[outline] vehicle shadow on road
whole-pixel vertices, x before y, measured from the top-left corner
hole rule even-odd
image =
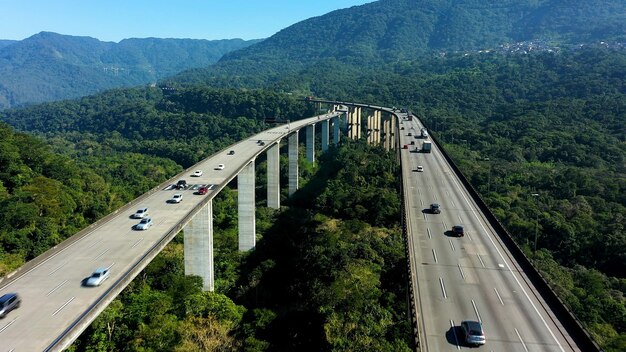
[[[449,344],[456,346],[462,346],[461,342],[463,333],[460,326],[452,326],[446,333],[446,339]]]

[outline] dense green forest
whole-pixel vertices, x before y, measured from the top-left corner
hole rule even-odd
[[[45,136],[56,151],[67,153],[81,162],[87,162],[115,187],[115,179],[107,176],[113,169],[104,158],[137,157],[168,158],[185,167],[247,133],[263,128],[262,119],[275,116],[292,119],[311,115],[311,108],[298,97],[298,93],[391,106],[407,106],[419,116],[452,156],[486,201],[570,307],[607,351],[622,351],[626,344],[626,279],[623,268],[626,261],[626,119],[626,52],[600,48],[583,48],[579,50],[521,55],[502,55],[495,53],[444,56],[382,65],[375,69],[366,65],[358,67],[330,59],[293,74],[277,78],[270,83],[273,91],[297,93],[292,95],[258,90],[219,90],[203,87],[179,87],[175,90],[141,89],[112,91],[95,97],[0,113],[0,118],[18,127]],[[245,272],[255,273],[258,286],[265,271],[272,273],[279,264],[254,253],[240,268],[235,261],[222,261],[224,293],[238,304],[249,304],[250,293],[232,290],[238,277],[251,279]],[[332,198],[320,194],[313,209],[320,214],[318,220],[366,216],[370,226],[387,226],[394,213],[393,208],[368,215],[372,203],[363,190],[365,206],[329,203]],[[273,310],[272,301],[264,298],[261,291],[256,308]],[[270,334],[253,338],[271,344]],[[294,198],[292,206],[306,208],[302,201]],[[247,268],[256,260],[258,270]],[[192,125],[179,125],[183,121],[194,121]],[[538,236],[536,252],[534,243],[535,232]],[[338,187],[333,191],[339,194],[344,190]],[[238,334],[234,341],[243,342]],[[221,133],[209,135],[214,129]]]

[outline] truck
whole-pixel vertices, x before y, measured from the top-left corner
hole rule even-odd
[[[424,141],[422,144],[422,152],[426,153],[430,153],[432,148],[432,143],[429,141]]]

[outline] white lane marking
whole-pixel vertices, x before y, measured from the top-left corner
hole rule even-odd
[[[481,227],[483,231],[502,260],[505,262],[506,266],[514,279],[520,288],[538,316],[556,343],[560,350],[560,351],[565,352],[565,351],[543,317],[534,303],[509,265],[506,261],[503,255],[497,246],[492,237],[484,226],[483,223],[477,214],[463,191],[456,178],[452,178],[455,185],[467,204],[475,218],[478,220]]]
[[[458,351],[459,349],[460,351],[460,346],[458,338],[456,334],[456,330],[455,328],[454,321],[452,320],[450,320],[450,323],[451,329],[453,333],[455,339],[455,343]]]
[[[115,265],[115,262],[114,262],[109,266],[106,268],[109,269]]]
[[[443,281],[444,280],[440,277],[439,279],[444,299],[447,299],[447,295]]]
[[[461,215],[456,216],[458,217],[459,221],[460,224],[464,223],[463,222],[460,216]]]
[[[460,264],[458,264],[458,268],[463,279],[464,280],[466,279],[465,275]]]
[[[478,320],[482,323],[482,320],[477,308],[477,307],[474,300],[471,300],[472,305],[475,312]]]
[[[109,251],[111,249],[107,249],[104,251],[92,260],[92,261],[96,261],[97,260]]]
[[[518,330],[516,328],[514,329],[525,351],[528,352],[528,349],[526,345],[521,337],[521,336]]]
[[[55,287],[50,291],[48,292],[46,296],[48,296],[53,293],[59,288],[63,286],[64,284],[68,282],[68,280],[66,280],[64,281]]]
[[[426,213],[422,213],[424,220],[427,220]]]
[[[445,222],[442,221],[442,225],[444,230],[446,230],[448,228]]]
[[[422,198],[420,198],[420,202],[423,209],[424,206],[424,203]]]
[[[431,239],[432,238],[430,228],[427,228],[427,231],[429,239]]]
[[[59,270],[66,264],[67,264],[67,261],[64,262],[52,271],[49,274],[50,277],[52,275]]]
[[[436,253],[435,249],[432,249],[433,257],[436,264],[438,262]]]
[[[133,248],[137,246],[142,240],[143,242],[143,238],[138,239],[134,244],[133,244],[131,248]]]
[[[454,201],[455,200],[451,200],[451,202],[454,208],[455,206],[456,208],[456,205]]]
[[[495,287],[494,286],[494,290],[501,304],[504,305],[504,303],[499,293]]]
[[[450,248],[451,246],[452,251],[455,251],[455,248],[453,243],[452,240],[449,240]]]
[[[447,193],[448,198],[451,198],[450,194],[448,190],[446,190],[446,195]]]
[[[53,316],[55,316],[57,314],[70,303],[76,298],[74,297],[73,297],[69,300],[55,311],[52,315]]]
[[[466,233],[467,236],[470,241],[474,241],[473,240],[469,233]]]
[[[481,254],[477,254],[477,256],[483,268],[485,268],[485,265],[480,255]]]
[[[5,330],[17,320],[17,318],[14,319],[6,325],[0,329],[0,333],[4,331]]]

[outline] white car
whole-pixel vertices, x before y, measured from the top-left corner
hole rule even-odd
[[[201,170],[195,170],[193,174],[190,176],[195,177],[199,177],[203,175],[203,171]]]
[[[418,172],[423,172],[424,170],[423,166],[419,165],[416,170]]]
[[[133,218],[140,219],[141,219],[147,216],[148,214],[148,208],[146,207],[142,207],[144,208],[139,208],[133,216]]]
[[[175,193],[169,201],[171,203],[180,203],[183,199],[183,195],[179,193],[176,194]]]
[[[89,278],[85,281],[85,285],[88,286],[100,286],[105,280],[109,278],[109,270],[106,268],[97,268]]]
[[[146,230],[153,225],[153,222],[151,218],[143,218],[139,223],[134,226],[135,229],[138,230]]]
[[[220,164],[214,169],[218,170],[222,170],[226,167],[225,166],[224,164]]]

